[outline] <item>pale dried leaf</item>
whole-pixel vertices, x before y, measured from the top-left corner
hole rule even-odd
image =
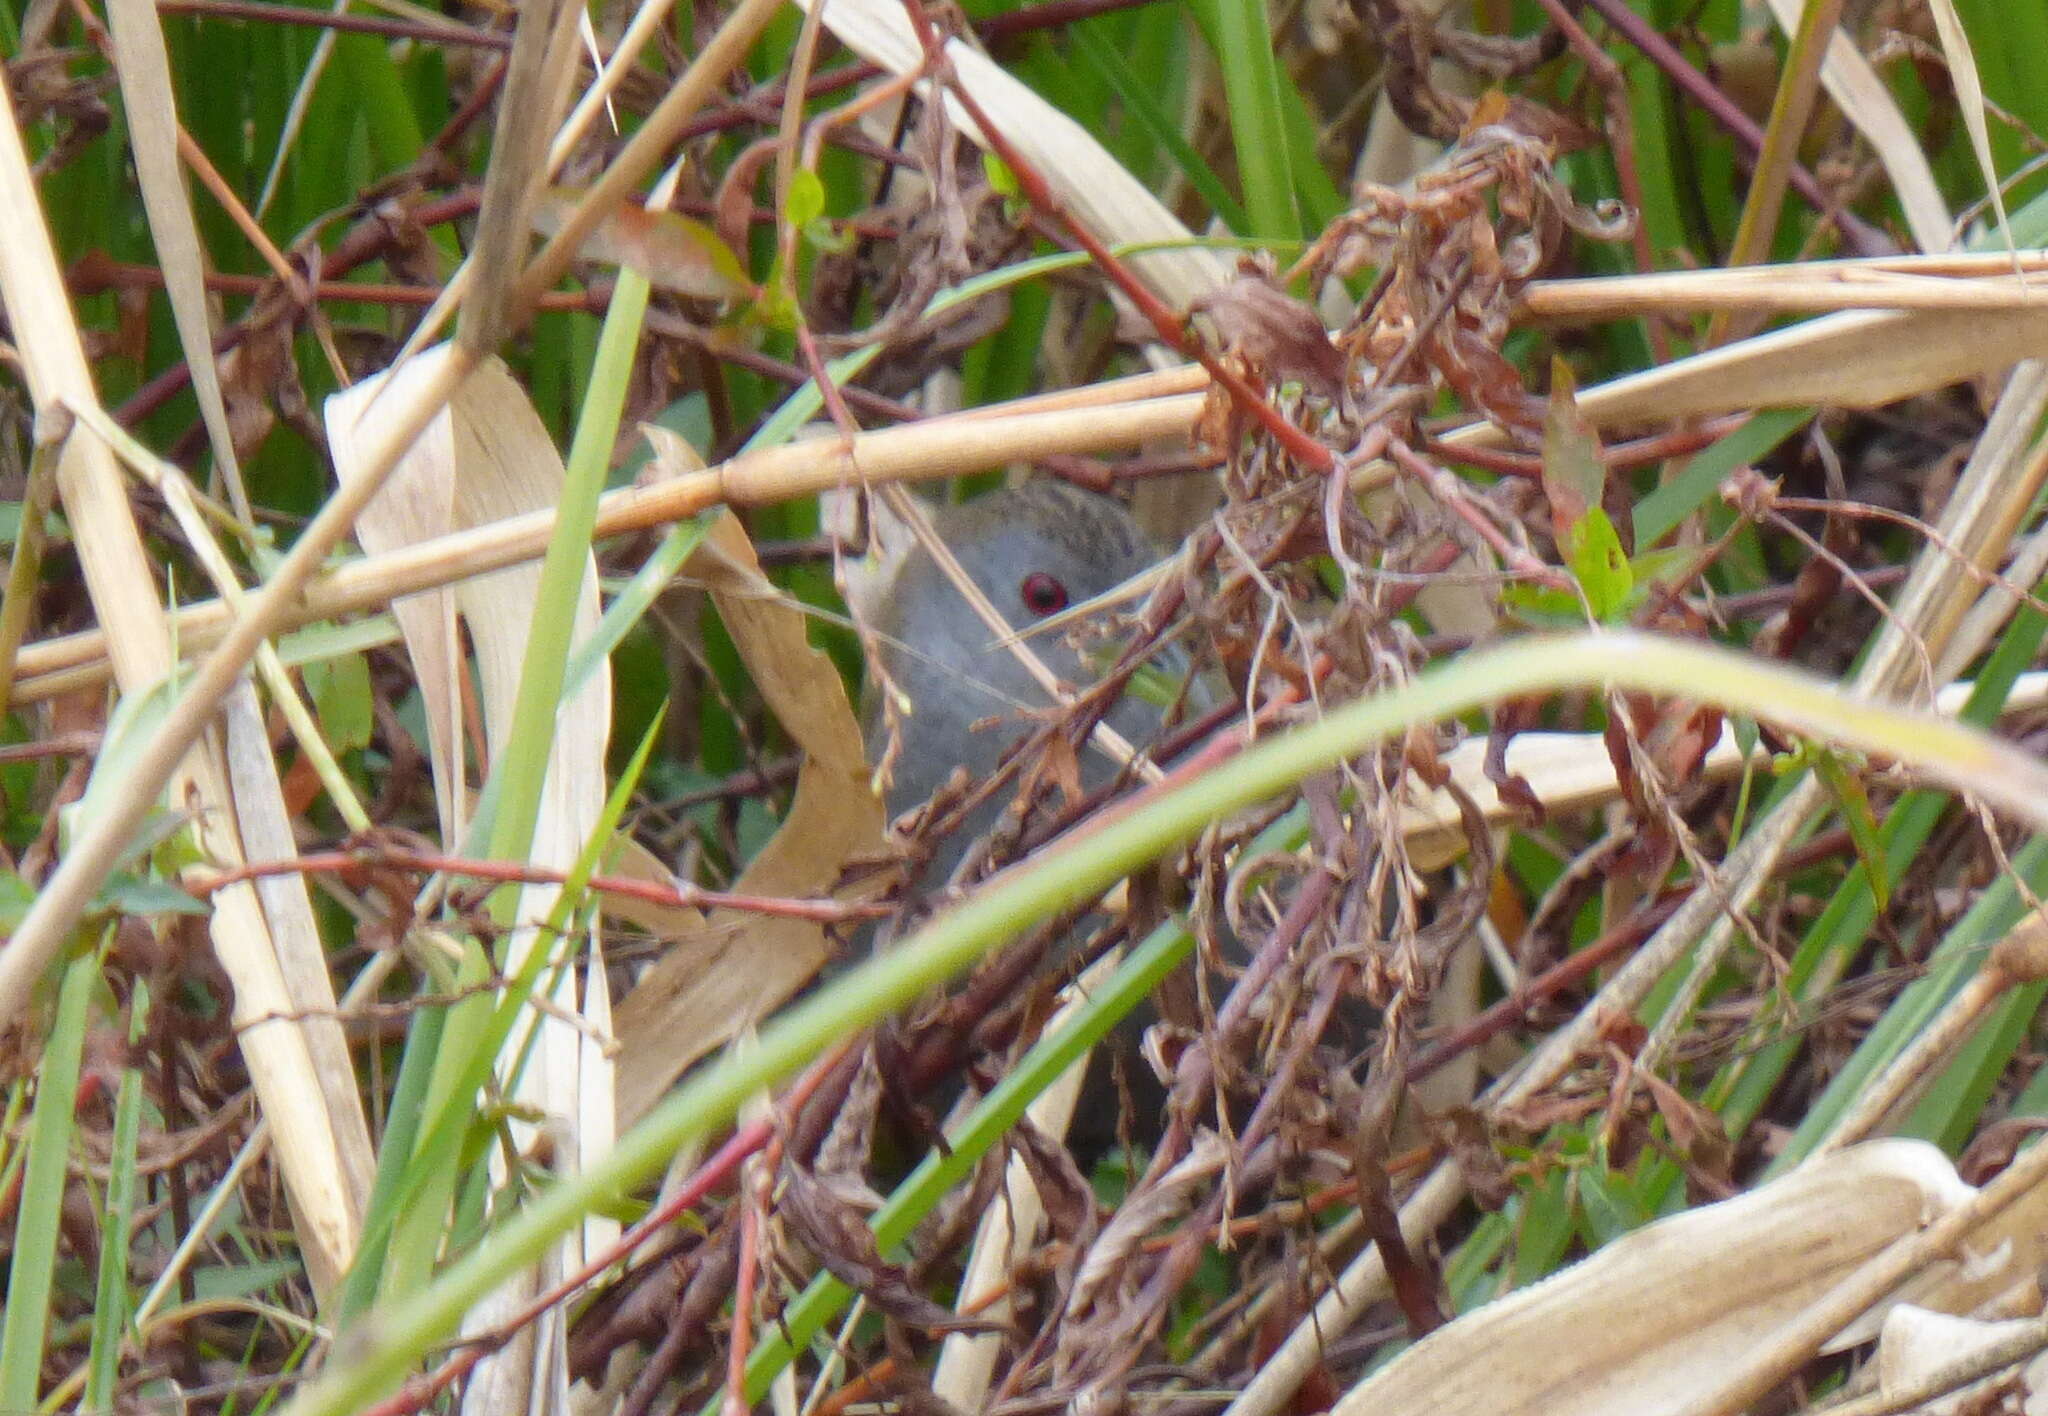
[[[2026,1338],[2039,1333],[2039,1320],[1977,1321],[1901,1304],[1886,1317],[1876,1353],[1879,1389],[1887,1398],[1915,1391],[1956,1365],[2010,1337]],[[1950,1416],[1962,1412],[2014,1410],[2009,1401],[1986,1405],[1977,1394],[2012,1375],[2007,1372],[1960,1388],[1915,1408],[1926,1416]],[[2020,1373],[2020,1409],[2028,1416],[2039,1416],[2048,1406],[2048,1356],[2035,1356]]]
[[[749,864],[734,888],[747,894],[812,896],[829,894],[847,860],[883,849],[883,808],[871,789],[860,726],[831,659],[809,644],[806,618],[762,575],[742,526],[730,513],[721,516],[684,572],[706,586],[766,705],[806,755],[791,807],[780,829]],[[618,1120],[623,1127],[638,1119],[692,1063],[724,1044],[743,1026],[778,1006],[814,975],[828,957],[829,943],[822,926],[800,920],[716,911],[697,928],[683,933],[621,1003],[616,1017],[620,1049]]]
[[[732,250],[707,225],[671,211],[651,211],[630,201],[614,208],[583,241],[578,252],[584,259],[633,269],[658,288],[703,299],[738,300],[757,292]],[[547,236],[556,235],[585,194],[574,189],[550,188],[537,199],[530,218],[535,229]]]
[[[1937,1264],[1900,1287],[1890,1304],[1881,1306],[1843,1332],[1823,1350],[1831,1352],[1869,1341],[1877,1335],[1893,1304],[1958,1316],[1972,1314],[2024,1285],[2032,1288],[2048,1265],[2048,1188],[2036,1187],[1972,1233],[1958,1259]]]
[[[469,818],[461,713],[460,677],[463,667],[455,621],[455,591],[444,586],[397,599],[390,605],[412,662],[423,702],[442,838],[452,848],[463,839]],[[357,539],[367,553],[382,554],[458,530],[454,517],[455,447],[453,424],[444,414],[428,426],[356,521]],[[435,350],[332,396],[325,405],[326,430],[338,475],[346,477],[359,460],[369,435],[371,406],[381,395],[403,397],[409,386],[429,380],[441,354]]]
[[[1550,1416],[1655,1416],[1706,1407],[1746,1374],[1746,1360],[1775,1332],[1876,1252],[1973,1196],[1938,1149],[1921,1141],[1887,1140],[1850,1148],[1725,1202],[1690,1211],[1628,1234],[1560,1274],[1484,1306],[1431,1334],[1344,1396],[1335,1416],[1394,1411],[1455,1410],[1470,1416],[1515,1416],[1538,1409]]]

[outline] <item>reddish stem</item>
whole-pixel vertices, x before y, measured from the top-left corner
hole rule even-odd
[[[397,848],[334,850],[281,860],[248,863],[219,873],[190,887],[196,895],[207,896],[228,885],[254,879],[309,872],[341,874],[371,867],[389,867],[426,873],[442,873],[501,883],[562,885],[568,882],[566,872],[521,863],[473,859]],[[706,890],[683,881],[668,885],[622,877],[592,876],[587,887],[595,892],[667,906],[701,909],[723,908],[830,924],[859,919],[887,917],[893,907],[814,899],[792,899]]]
[[[1029,204],[1064,229],[1153,326],[1163,342],[1201,365],[1241,411],[1255,420],[1307,469],[1326,474],[1335,464],[1335,454],[1285,419],[1247,380],[1191,335],[1184,320],[1164,304],[1091,230],[1071,216],[1036,169],[988,116],[969,89],[959,83],[928,19],[914,0],[905,6],[924,46],[927,68],[961,104],[996,154],[1010,169]]]
[[[509,51],[512,36],[453,24],[435,24],[375,17],[252,0],[160,0],[159,12],[277,24],[306,26],[410,40]]]

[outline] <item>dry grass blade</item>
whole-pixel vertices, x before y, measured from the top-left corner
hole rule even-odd
[[[462,841],[470,819],[461,710],[462,646],[456,622],[456,593],[445,586],[399,599],[390,606],[404,639],[425,712],[428,750],[443,841],[453,850]],[[408,451],[357,521],[356,539],[371,555],[386,553],[458,531],[454,421],[443,411]],[[395,381],[409,379],[411,362],[432,366],[430,357],[411,361],[395,374],[380,375],[330,399],[327,411],[328,436],[337,467],[345,481],[357,464],[363,406]]]
[[[2003,189],[1991,151],[1984,92],[1968,34],[1951,0],[1928,0],[1928,6],[1956,91],[1957,104],[2002,237],[2009,251],[2013,246]]]
[[[2048,310],[2028,307],[1997,314],[1969,311],[1870,312],[1835,315],[1765,334],[1583,391],[1580,409],[1603,426],[1761,408],[1819,406],[1871,408],[2003,369],[2035,353],[2048,339]]]
[[[178,117],[167,52],[155,6],[146,0],[111,0],[108,12],[134,159],[152,236],[197,399],[212,443],[215,461],[237,514],[246,524],[253,518],[212,349],[213,337],[204,282],[205,260],[180,165]]]
[[[1672,313],[1735,310],[1784,313],[1814,313],[1851,310],[1964,309],[2011,311],[2042,303],[2038,288],[2007,272],[2000,278],[1957,279],[1875,271],[1838,271],[1822,277],[1807,277],[1802,266],[1551,282],[1530,288],[1526,304],[1532,317],[1575,320],[1625,317],[1657,311]],[[2044,263],[2032,252],[2026,263],[2038,269]]]
[[[1793,166],[1815,104],[1821,69],[1843,8],[1843,0],[1808,0],[1791,32],[1786,64],[1779,77],[1757,165],[1744,200],[1739,224],[1727,255],[1730,265],[1753,265],[1765,259],[1772,246]],[[1721,343],[1729,322],[1722,317],[1710,325],[1706,343]]]
[[[643,0],[634,10],[633,18],[613,46],[611,56],[588,88],[582,93],[551,144],[547,169],[551,177],[558,172],[600,114],[608,111],[621,80],[629,73],[672,9],[672,0]]]
[[[247,883],[219,892],[211,930],[216,954],[235,983],[236,1019],[247,1026],[240,1040],[266,1114],[276,1127],[281,1165],[314,1282],[324,1290],[345,1269],[355,1243],[361,1196],[343,1154],[368,1154],[361,1113],[332,1113],[318,1080],[298,1004],[285,982],[268,918],[254,888]],[[202,848],[218,863],[239,864],[244,852],[233,826],[236,800],[217,743],[198,742],[230,680],[223,676],[210,697],[182,699],[189,729],[161,743],[151,768],[120,784],[43,888],[0,959],[0,1011],[17,1018],[42,973],[80,918],[103,874],[169,781],[197,808],[192,822]],[[137,694],[156,689],[174,666],[169,628],[112,453],[96,436],[69,437],[58,464],[58,488],[122,689]],[[15,236],[0,249],[0,286],[25,374],[39,407],[96,405],[96,395],[36,197],[10,104],[0,141],[0,202]],[[332,993],[308,1001],[332,1018]]]

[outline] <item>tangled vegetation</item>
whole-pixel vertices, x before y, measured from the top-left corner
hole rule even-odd
[[[0,1409],[929,1411],[1893,1410],[1968,1384],[1983,1408],[2030,1393],[2043,1326],[2041,951],[2048,769],[2039,759],[2048,393],[2048,18],[1996,2],[1201,0],[740,0],[634,6],[35,2],[3,7],[6,390],[0,461],[11,562],[0,622],[7,1066]],[[933,544],[932,506],[1035,478],[1116,497],[1161,550],[1150,572],[1051,626],[1102,671],[988,725],[989,763],[885,812],[919,706],[890,676],[890,576]],[[1932,1370],[1901,1354],[1929,1314],[1954,1316]],[[1149,742],[1109,730],[1126,695],[1156,704]]]

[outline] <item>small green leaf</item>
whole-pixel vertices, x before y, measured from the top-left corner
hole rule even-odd
[[[799,169],[792,176],[785,204],[784,217],[791,224],[800,228],[808,228],[824,216],[826,209],[826,193],[821,180],[815,172],[809,169]]]
[[[1597,433],[1578,407],[1572,370],[1560,357],[1552,359],[1551,390],[1545,419],[1542,482],[1549,505],[1554,537],[1595,618],[1600,623],[1614,623],[1628,612],[1636,582],[1624,544],[1603,505],[1607,474]]]
[[[267,1260],[244,1265],[201,1267],[195,1269],[193,1279],[196,1296],[202,1301],[216,1301],[257,1296],[279,1288],[300,1277],[304,1267],[293,1260]]]
[[[304,679],[322,732],[333,752],[364,748],[371,742],[374,731],[373,691],[367,660],[362,654],[349,654],[305,666]]]
[[[1754,755],[1759,739],[1759,731],[1754,720],[1744,715],[1730,715],[1729,722],[1735,741],[1744,760]]]
[[[1652,1217],[1627,1177],[1596,1163],[1574,1172],[1584,1223],[1583,1228],[1591,1247],[1600,1247],[1645,1224]]]
[[[992,152],[984,151],[982,160],[984,172],[991,188],[1005,198],[1016,199],[1021,197],[1021,188],[1015,173],[1001,158]]]
[[[1561,629],[1584,627],[1585,608],[1578,596],[1564,590],[1533,584],[1511,583],[1502,587],[1500,597],[1503,608],[1531,627]]]
[[[96,909],[125,916],[145,916],[162,914],[205,915],[209,908],[196,898],[168,882],[123,874],[111,878],[94,901]]]
[[[1886,860],[1887,854],[1871,804],[1861,779],[1851,767],[1850,758],[1832,749],[1812,748],[1808,755],[1813,769],[1834,798],[1849,832],[1853,846],[1867,873],[1876,907],[1881,913],[1888,904],[1890,883]]]
[[[1674,546],[1644,550],[1630,559],[1632,577],[1639,585],[1658,584],[1674,587],[1683,579],[1693,574],[1701,558],[1700,548],[1691,546]]]
[[[1630,564],[1615,528],[1603,509],[1594,504],[1576,521],[1567,538],[1570,569],[1585,594],[1594,617],[1603,624],[1613,623],[1627,613],[1635,583]]]
[[[167,713],[178,689],[170,681],[160,681],[143,690],[122,695],[109,716],[100,751],[83,797],[60,811],[61,834],[67,847],[84,823],[89,823],[100,812],[108,793],[121,790],[129,777],[132,762],[142,751]]]
[[[785,296],[779,263],[763,286],[761,296],[749,310],[750,318],[766,329],[785,334],[795,331],[798,322],[796,306]]]
[[[1562,1166],[1553,1168],[1539,1183],[1524,1188],[1511,1205],[1517,1220],[1516,1244],[1511,1263],[1512,1285],[1519,1288],[1553,1273],[1569,1249],[1574,1233],[1570,1201],[1567,1194],[1567,1172]]]

